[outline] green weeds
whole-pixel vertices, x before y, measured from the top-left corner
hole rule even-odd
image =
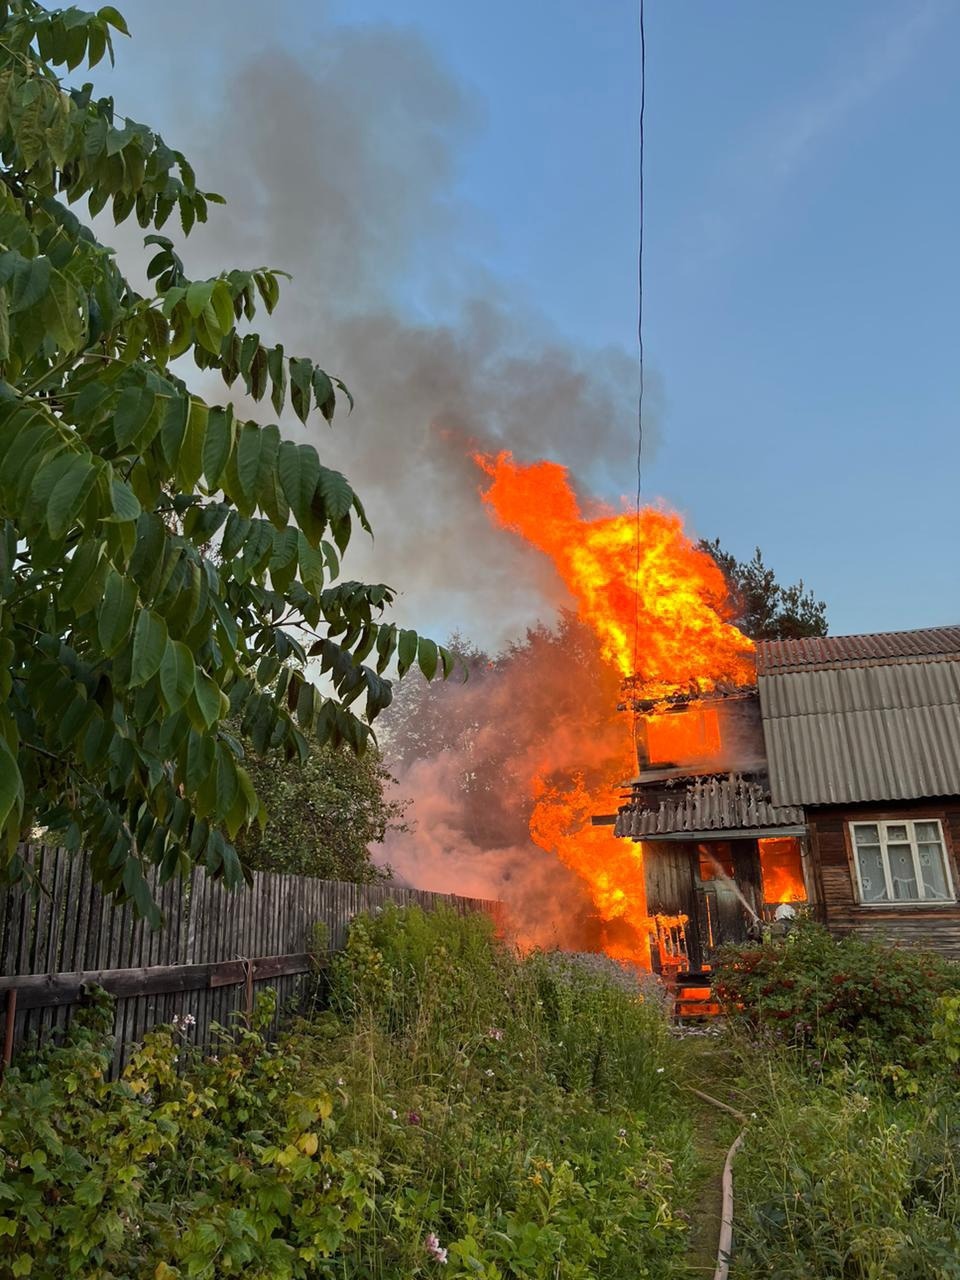
[[[105,1079],[110,1052],[103,1011],[95,1008],[75,1024],[64,1044],[9,1072],[0,1094],[0,1274],[93,1280],[339,1277],[360,1280],[429,1276],[486,1280],[556,1280],[683,1275],[686,1225],[680,1208],[691,1179],[690,1136],[668,1083],[675,1050],[658,1009],[644,1002],[619,970],[597,971],[562,958],[538,955],[519,960],[496,942],[486,919],[392,908],[354,921],[347,949],[333,962],[327,1008],[288,1027],[278,1045],[263,1040],[273,1004],[262,1001],[254,1029],[234,1028],[214,1055],[194,1053],[184,1023],[150,1033],[118,1082]]]

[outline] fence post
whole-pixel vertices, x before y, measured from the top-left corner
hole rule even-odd
[[[7,993],[6,1012],[2,1068],[0,1068],[0,1077],[11,1063],[13,1047],[17,1000],[17,988],[10,988]]]

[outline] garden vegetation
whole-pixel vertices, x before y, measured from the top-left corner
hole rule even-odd
[[[118,1079],[110,1080],[109,1006],[94,1001],[63,1042],[10,1070],[0,1093],[0,1273],[43,1280],[79,1277],[89,1280],[351,1277],[366,1280],[423,1276],[493,1280],[623,1280],[684,1275],[685,1213],[693,1167],[689,1127],[678,1114],[672,1078],[676,1049],[659,1006],[641,999],[635,981],[612,963],[535,954],[521,960],[495,939],[487,917],[394,908],[354,920],[346,950],[332,962],[321,1009],[288,1025],[275,1045],[263,1038],[273,1010],[262,1001],[254,1028],[233,1030],[213,1055],[195,1052],[184,1021],[149,1033]]]
[[[960,1044],[960,969],[937,956],[902,950],[852,936],[837,942],[821,927],[806,923],[783,942],[727,950],[720,964],[718,987],[731,1022],[725,1038],[730,1086],[738,1091],[738,1105],[751,1116],[744,1147],[737,1159],[736,1252],[732,1280],[774,1277],[790,1280],[960,1280],[960,1099],[957,1074]]]

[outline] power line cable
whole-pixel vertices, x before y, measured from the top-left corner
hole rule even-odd
[[[638,397],[636,469],[637,474],[636,497],[636,552],[634,588],[635,594],[635,617],[633,659],[633,677],[638,674],[640,631],[640,575],[642,548],[641,514],[643,474],[643,439],[644,435],[643,412],[644,382],[643,292],[644,208],[644,127],[645,105],[645,36],[643,0],[639,0],[640,94],[638,125],[638,253],[637,257],[638,309],[637,331],[639,384]]]

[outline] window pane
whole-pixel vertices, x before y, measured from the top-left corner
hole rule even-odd
[[[857,852],[863,898],[865,903],[885,901],[887,896],[880,849],[878,845],[859,845]]]
[[[918,843],[919,862],[926,897],[943,899],[948,897],[948,887],[943,862],[943,851],[939,842]],[[932,824],[917,824],[927,826]]]
[[[939,823],[935,821],[924,821],[915,823],[915,834],[918,842],[931,842],[940,840],[940,830]]]
[[[855,840],[857,845],[876,845],[879,841],[878,830],[876,824],[858,824],[854,826]]]
[[[895,900],[916,900],[919,895],[910,844],[897,844],[889,843],[887,847],[888,861]]]
[[[906,825],[900,824],[887,824],[886,829],[886,837],[888,841],[908,841],[907,829]]]

